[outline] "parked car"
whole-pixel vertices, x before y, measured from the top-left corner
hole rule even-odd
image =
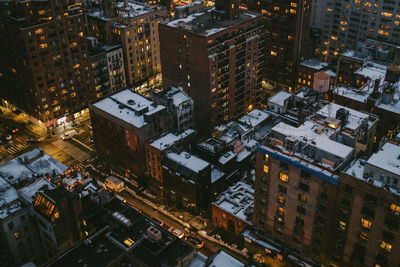
[[[77,133],[77,131],[75,130],[70,130],[72,131],[65,132],[61,137],[62,140],[65,140],[73,138]]]
[[[39,137],[31,137],[27,139],[27,142],[34,143],[39,143],[43,140]]]
[[[198,249],[199,249],[204,246],[204,241],[201,240],[195,237],[190,237],[189,236],[188,241],[192,244]]]
[[[176,228],[172,227],[171,227],[167,230],[170,232],[174,235],[181,239],[184,237],[184,232]]]

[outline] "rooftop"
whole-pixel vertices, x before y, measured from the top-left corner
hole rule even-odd
[[[367,164],[374,166],[381,169],[385,170],[394,174],[400,176],[400,147],[396,145],[389,143],[385,143],[381,148],[380,150],[375,153],[368,159]]]
[[[67,167],[45,153],[40,149],[34,149],[15,158],[1,165],[0,166],[0,177],[2,177],[12,184],[17,184],[27,179],[31,179],[48,174],[49,176],[53,177],[65,171]]]
[[[368,59],[368,56],[362,53],[355,50],[348,50],[344,52],[340,55],[342,56],[358,60],[363,61]]]
[[[0,220],[1,220],[7,217],[17,211],[21,209],[21,205],[17,192],[14,187],[13,187],[4,179],[0,177]]]
[[[167,158],[168,158],[191,170],[196,173],[198,173],[203,170],[210,165],[209,164],[209,163],[195,156],[188,153],[189,152],[173,153],[173,152],[167,154]]]
[[[162,23],[169,26],[183,29],[187,31],[195,33],[199,35],[206,36],[210,36],[215,34],[235,25],[242,23],[249,20],[253,18],[262,16],[262,14],[257,13],[249,11],[240,14],[238,18],[233,20],[218,20],[215,18],[213,18],[213,12],[219,12],[214,8],[201,12],[195,13],[184,18],[177,19],[169,21],[168,20]]]
[[[154,115],[155,113],[165,109],[165,106],[156,105],[148,99],[138,94],[133,92],[129,88],[119,92],[101,100],[92,105],[103,111],[132,125],[137,128],[141,128],[147,124],[145,117],[146,116]]]
[[[321,70],[329,65],[327,64],[329,63],[315,59],[311,58],[313,59],[308,59],[301,62],[300,63],[301,66],[303,66],[317,70]]]
[[[241,181],[240,181],[230,187],[222,193],[217,201],[213,203],[213,205],[236,217],[246,223],[251,224],[251,216],[253,211],[254,203],[254,189],[251,185]]]
[[[52,189],[56,188],[56,185],[44,178],[40,178],[34,182],[33,183],[22,188],[18,190],[18,192],[25,202],[29,203],[33,203],[35,200],[38,193],[48,189]]]
[[[239,120],[240,121],[254,128],[258,126],[267,120],[270,116],[271,115],[263,111],[256,109],[253,110],[247,114],[241,117]]]
[[[272,103],[280,106],[284,106],[284,101],[292,96],[292,94],[288,92],[284,91],[279,91],[279,92],[269,98],[268,99],[268,103]]]
[[[209,266],[214,267],[227,267],[225,266],[234,267],[243,267],[246,265],[228,254],[222,250],[219,252],[218,252],[212,261],[209,265]]]
[[[178,135],[172,134],[174,133],[169,133],[157,139],[150,144],[152,146],[162,151],[174,145],[175,143],[180,141],[195,132],[195,130],[191,129],[189,129]]]

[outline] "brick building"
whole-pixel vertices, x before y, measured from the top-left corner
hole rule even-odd
[[[250,111],[260,103],[260,92],[261,86],[264,36],[262,16],[256,13],[239,11],[236,1],[217,1],[214,9],[196,13],[180,19],[168,20],[160,24],[160,45],[163,81],[163,87],[180,86],[194,100],[194,112],[196,125],[202,133],[209,131],[212,125],[217,125],[242,115]]]
[[[298,67],[298,77],[296,91],[300,89],[305,86],[311,88],[313,88],[314,77],[314,73],[326,70],[328,63],[326,62],[320,61],[316,59],[306,59],[308,60],[301,61]]]
[[[297,79],[298,65],[303,58],[307,58],[311,51],[308,44],[311,14],[311,1],[305,0],[298,0],[294,1],[284,0],[279,1],[269,0],[250,0],[247,7],[251,10],[255,10],[264,14],[266,19],[265,24],[265,43],[264,78],[269,81],[274,82],[280,87],[290,91],[295,90]]]
[[[167,15],[166,8],[159,6],[150,6],[146,4],[134,1],[124,1],[118,2],[114,0],[106,0],[101,3],[100,8],[94,8],[89,10],[86,14],[89,34],[97,38],[102,42],[109,45],[119,44],[122,48],[124,56],[124,61],[126,80],[129,85],[134,85],[154,76],[161,71],[158,32],[158,25]]]
[[[129,88],[107,97],[89,105],[91,115],[95,144],[97,151],[119,162],[124,166],[134,171],[135,175],[142,175],[146,170],[146,166],[145,145],[147,141],[171,130],[172,125],[172,115],[168,112],[164,106],[156,105],[151,101],[146,98],[134,93]]]
[[[90,84],[90,75],[88,70],[89,58],[85,35],[84,18],[80,4],[75,1],[43,1],[34,0],[21,3],[17,1],[9,1],[0,3],[0,22],[3,26],[0,30],[1,37],[0,50],[4,64],[0,64],[0,97],[42,122],[51,121],[47,125],[58,123],[56,119],[68,114],[73,114],[87,106],[88,101],[94,99],[94,93]]]

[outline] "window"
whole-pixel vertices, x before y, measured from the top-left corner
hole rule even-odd
[[[296,225],[304,226],[304,220],[298,217],[296,217],[295,221]]]
[[[278,186],[278,192],[283,194],[287,194],[287,188],[283,186],[279,185]]]
[[[284,209],[282,207],[278,207],[277,209],[277,213],[280,215],[284,215]]]
[[[288,181],[288,175],[283,173],[280,173],[280,175],[279,179],[282,181],[287,183]]]
[[[390,208],[391,211],[396,213],[400,213],[400,206],[394,205],[396,204],[392,204],[391,203]]]
[[[267,161],[269,160],[269,155],[267,154],[265,154],[264,160]]]
[[[14,236],[17,240],[18,239],[21,237],[20,232],[14,232]]]
[[[346,227],[347,223],[343,221],[339,221],[339,228],[344,231],[345,229],[346,231]]]
[[[298,194],[298,200],[304,203],[307,203],[307,196],[304,194]]]
[[[299,183],[299,188],[304,191],[307,192],[309,191],[309,186],[308,185],[303,183]]]
[[[361,230],[360,237],[360,238],[364,240],[368,240],[369,234],[368,236],[368,232],[362,231]]]
[[[361,220],[361,226],[367,229],[370,229],[372,225],[372,222],[363,218]]]
[[[306,214],[306,209],[304,207],[298,206],[297,207],[297,212],[304,215]]]
[[[278,195],[277,200],[277,202],[284,205],[286,201],[285,197],[283,196]]]
[[[264,165],[263,169],[264,173],[268,174],[269,170],[269,167],[266,165]]]
[[[391,251],[392,247],[392,245],[383,241],[381,241],[380,245],[379,245],[381,249],[383,249],[389,252]]]

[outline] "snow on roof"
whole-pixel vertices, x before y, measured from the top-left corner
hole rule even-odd
[[[242,232],[242,236],[249,239],[254,242],[261,246],[270,250],[279,252],[281,250],[275,246],[274,245],[264,241],[256,237],[250,230],[247,229]]]
[[[225,175],[226,174],[214,166],[212,164],[211,175],[211,183],[214,183],[219,180],[219,179]]]
[[[348,50],[344,52],[340,55],[343,56],[355,59],[362,60],[362,61],[368,58],[368,56],[361,53],[357,51],[353,50]]]
[[[374,166],[378,168],[383,169],[396,175],[400,175],[400,147],[390,143],[385,143],[381,148],[380,150],[375,153],[368,159],[367,164]]]
[[[21,209],[21,202],[17,201],[19,197],[18,196],[17,191],[4,179],[0,177],[0,219],[4,219],[5,218],[11,214]]]
[[[221,27],[219,28],[215,28],[209,29],[204,32],[206,36],[211,35],[223,30],[228,29],[225,27]]]
[[[183,103],[187,101],[190,101],[190,99],[187,95],[182,92],[179,92],[177,93],[172,96],[173,100],[173,104],[176,106],[181,105],[179,104]]]
[[[117,8],[121,10],[117,13],[119,13],[119,16],[124,17],[130,17],[130,18],[142,15],[153,11],[153,9],[148,5],[139,2],[131,1],[126,1],[128,2],[128,6],[126,7],[124,1],[120,2],[117,2]],[[126,13],[122,12],[125,11]]]
[[[326,70],[325,73],[326,73],[332,77],[336,77],[336,73],[332,70],[328,69],[330,70]]]
[[[328,63],[326,62],[315,59],[311,58],[313,59],[308,59],[301,62],[300,61],[300,65],[311,68],[316,70],[320,70],[328,66]]]
[[[373,91],[373,87],[364,87],[364,89],[363,90],[359,90],[350,88],[343,86],[339,86],[334,89],[334,93],[337,95],[346,97],[354,100],[360,102],[365,103],[372,92]]]
[[[346,173],[349,175],[350,175],[359,179],[363,179],[364,171],[364,165],[360,162],[364,162],[365,165],[365,160],[359,159],[356,160],[356,161],[351,164],[345,172]]]
[[[360,126],[363,119],[368,119],[369,115],[365,113],[357,111],[356,110],[333,103],[329,103],[326,105],[317,112],[317,114],[321,115],[328,118],[328,117],[335,118],[336,114],[339,109],[343,108],[348,111],[349,111],[349,115],[346,123],[343,127],[353,130],[355,130]]]
[[[128,123],[138,128],[140,128],[147,124],[147,122],[145,122],[143,114],[150,115],[165,108],[164,106],[155,106],[153,102],[142,96],[138,94],[133,92],[129,88],[99,101],[92,105],[103,111]]]
[[[15,158],[1,165],[0,166],[0,176],[4,178],[12,184],[16,184],[25,179],[31,179],[35,175],[40,176],[46,174],[52,175],[57,175],[65,171],[67,167],[50,156],[44,152],[42,156],[40,156],[41,150],[39,149],[34,149]],[[28,163],[23,163],[24,159],[28,159]]]
[[[369,63],[367,64],[355,72],[355,74],[358,74],[369,78],[373,80],[379,79],[383,79],[385,76],[387,67],[379,64],[373,63]]]
[[[225,191],[222,193],[217,201],[213,203],[213,205],[236,217],[244,222],[251,224],[251,219],[245,214],[248,210],[252,210],[254,205],[254,189],[251,185],[244,182],[240,181],[235,184],[231,186]]]
[[[270,117],[271,116],[267,113],[258,109],[255,109],[253,110],[247,114],[241,117],[239,120],[240,121],[249,125],[252,127],[256,127]]]
[[[197,173],[209,166],[209,163],[195,156],[190,154],[184,151],[179,154],[175,153],[168,153],[167,156],[170,159],[184,166]]]
[[[32,204],[35,200],[38,193],[43,191],[45,189],[51,189],[49,190],[56,188],[56,185],[44,178],[40,178],[31,184],[24,187],[18,190],[18,192],[23,199],[27,202]]]
[[[226,266],[233,267],[243,267],[246,265],[228,254],[222,250],[215,256],[215,257],[209,266],[212,267],[228,267]]]
[[[206,265],[207,257],[201,253],[199,252],[196,253],[196,254],[191,260],[188,266],[189,267],[204,267]]]
[[[180,25],[182,23],[188,23],[192,22],[195,18],[204,14],[206,12],[197,12],[199,13],[195,13],[185,18],[184,18],[173,20],[167,23],[168,26],[176,27]]]
[[[289,98],[292,94],[285,91],[281,91],[277,93],[269,98],[268,99],[268,103],[272,103],[280,106],[284,106],[284,101]]]
[[[175,143],[185,138],[191,134],[195,132],[195,130],[191,129],[189,129],[178,135],[172,134],[174,133],[169,133],[159,138],[151,143],[150,145],[162,151],[163,150],[171,146]]]
[[[243,150],[237,154],[237,156],[236,161],[239,162],[240,162],[245,159],[250,155],[251,155],[252,152],[246,149]]]
[[[224,164],[228,163],[228,162],[236,156],[233,152],[229,151],[227,152],[218,159],[219,163]]]
[[[328,136],[323,133],[319,134],[313,131],[317,124],[312,121],[307,121],[297,128],[287,124],[283,122],[281,122],[272,128],[271,130],[287,136],[298,138],[307,139],[307,141],[311,141],[315,142],[315,146],[319,149],[343,159],[348,157],[352,152],[353,148],[332,140]]]

